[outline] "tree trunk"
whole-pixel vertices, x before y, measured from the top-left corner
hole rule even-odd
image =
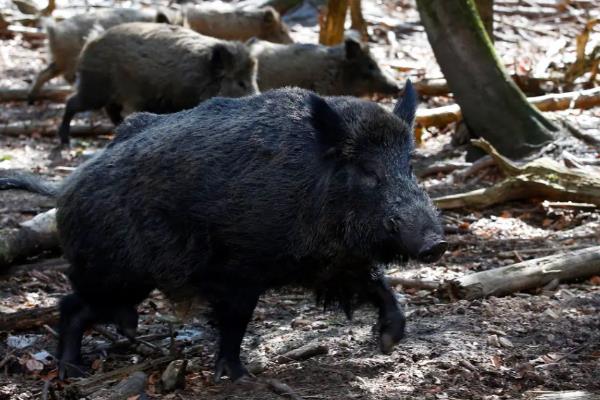
[[[367,42],[369,40],[367,28],[367,24],[362,13],[362,9],[361,0],[350,0],[351,24],[351,29],[358,31],[360,33],[362,41]]]
[[[541,113],[529,104],[523,94],[510,78],[497,56],[476,10],[473,0],[438,1],[434,0],[417,0],[418,9],[436,57],[452,91],[463,112],[464,119],[471,132],[488,140],[503,154],[510,157],[519,157],[527,154],[553,139],[554,133],[560,130],[544,118]]]
[[[492,43],[494,41],[493,30],[493,6],[494,0],[475,0],[476,6],[480,17],[482,21],[489,39]]]
[[[326,10],[321,22],[319,39],[319,43],[330,46],[336,45],[342,42],[344,37],[344,26],[349,0],[329,0],[327,4]]]

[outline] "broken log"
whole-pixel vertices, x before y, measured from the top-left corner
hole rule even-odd
[[[54,250],[59,247],[59,243],[55,217],[56,209],[53,209],[37,215],[32,219],[22,223],[20,228],[16,230],[12,229],[5,229],[0,231],[0,269],[7,266],[16,261],[40,254],[42,251]]]
[[[0,313],[0,331],[7,332],[12,332],[29,330],[38,328],[47,325],[53,325],[58,321],[59,311],[57,306],[53,306],[49,307],[34,308],[21,310],[11,313]]]
[[[111,388],[102,388],[88,396],[90,400],[119,400],[133,398],[137,398],[145,392],[148,378],[146,374],[141,371],[137,371],[122,380]]]
[[[491,296],[504,296],[517,292],[542,287],[555,279],[559,281],[569,281],[579,279],[583,279],[600,274],[600,245],[583,249],[570,251],[561,254],[549,256],[530,260],[507,266],[466,275],[446,283],[445,287],[453,298],[469,300]]]
[[[64,101],[68,95],[72,93],[73,89],[69,86],[55,86],[53,87],[47,87],[39,91],[39,92],[35,98],[37,100],[49,100],[59,102]],[[29,89],[27,88],[12,89],[8,88],[0,88],[0,102],[17,101],[27,101],[27,98]]]
[[[301,361],[318,355],[327,354],[328,352],[328,346],[320,343],[311,343],[289,351],[281,355],[276,358],[276,362],[281,363],[281,364],[293,361]]]
[[[569,109],[587,109],[600,105],[600,87],[591,89],[574,92],[547,95],[527,98],[529,102],[541,111],[555,111]],[[456,104],[435,108],[417,110],[416,119],[416,123],[422,127],[437,126],[444,126],[450,123],[459,121],[462,117],[460,107]]]
[[[468,207],[482,208],[512,200],[531,198],[540,198],[544,200],[567,201],[600,205],[600,175],[577,169],[571,169],[549,158],[541,158],[520,166],[501,155],[486,141],[482,139],[472,140],[472,143],[486,151],[494,160],[496,164],[507,177],[502,181],[490,187],[474,190],[469,192],[444,196],[432,199],[438,208],[445,209]]]
[[[31,134],[36,133],[45,136],[51,136],[56,135],[58,125],[39,124],[39,123],[31,121],[27,121],[25,122],[18,122],[0,125],[0,135],[11,136],[31,135]],[[82,137],[91,137],[110,133],[115,129],[113,125],[107,124],[91,125],[93,124],[72,124],[70,131],[71,136]]]

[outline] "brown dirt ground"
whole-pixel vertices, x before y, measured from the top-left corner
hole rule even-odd
[[[408,335],[391,355],[380,355],[372,329],[375,319],[374,310],[360,309],[350,322],[340,313],[326,312],[315,306],[310,294],[292,289],[269,293],[262,298],[243,344],[243,353],[259,378],[271,377],[286,383],[305,399],[529,399],[544,391],[579,390],[600,393],[600,279],[593,279],[501,298],[452,302],[442,293],[398,287],[398,300],[404,304],[408,320]],[[532,258],[597,244],[600,237],[598,210],[544,208],[539,200],[515,202],[483,210],[461,210],[442,213],[449,230],[450,252],[435,266],[412,263],[394,268],[390,273],[407,277],[439,281]],[[169,394],[158,394],[156,384],[160,370],[152,371],[148,393],[156,399],[280,399],[265,383],[212,383],[212,354],[216,335],[203,308],[183,325],[175,323],[176,345],[190,361],[185,388]],[[529,73],[546,57],[554,57],[552,66],[558,68],[574,54],[574,38],[588,14],[575,12],[576,17],[540,21],[518,16],[497,15],[496,34],[498,52],[510,70]],[[0,399],[39,399],[44,380],[53,376],[55,363],[42,352],[54,353],[55,339],[46,328],[27,332],[0,332]],[[69,288],[63,260],[38,258],[13,268],[0,277],[0,313],[53,305]],[[364,2],[366,18],[372,22],[391,17],[398,25],[385,28],[396,32],[400,46],[395,59],[411,68],[393,70],[398,79],[440,76],[412,1]],[[59,180],[94,151],[106,144],[108,139],[78,140],[60,165],[51,163],[47,156],[57,140],[34,134],[28,137],[0,138],[0,169],[29,169]],[[45,49],[17,37],[0,41],[0,87],[23,87],[43,64]],[[86,360],[96,374],[159,357],[134,348],[115,348],[102,336],[94,332],[85,341]],[[1,192],[0,197],[0,228],[11,228],[52,206],[52,201],[35,195],[18,192]],[[24,119],[57,123],[63,106],[45,101],[32,106],[15,102],[0,105],[0,124]],[[449,151],[452,128],[428,131],[416,155],[417,161],[464,158],[464,150]],[[499,172],[493,167],[463,184],[455,184],[447,173],[427,178],[423,183],[432,196],[490,184],[499,179]],[[169,306],[158,292],[139,308],[142,315],[140,335],[166,333],[170,330],[162,315],[171,313]],[[274,361],[279,354],[307,343],[326,344],[329,353],[303,361],[280,364]],[[590,134],[599,134],[600,110],[556,112]],[[572,138],[562,138],[546,154],[559,160],[564,149],[583,158],[598,158],[597,151]],[[382,34],[373,45],[375,54],[386,64],[389,47]],[[293,27],[296,39],[315,41],[315,27]],[[430,107],[446,104],[451,98],[427,98],[423,106]],[[108,122],[101,113],[84,113],[79,119]],[[547,49],[559,39],[567,42],[556,55]],[[14,348],[14,339],[31,340],[31,346]],[[154,342],[167,349],[169,339]]]

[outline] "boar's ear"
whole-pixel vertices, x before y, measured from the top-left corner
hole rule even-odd
[[[276,22],[277,18],[276,12],[272,7],[268,7],[264,9],[264,14],[263,21],[268,24],[272,24],[272,23]]]
[[[234,57],[231,51],[224,45],[220,44],[214,46],[212,50],[211,61],[211,67],[216,73],[220,73],[225,70],[231,67],[234,63]]]
[[[417,94],[410,80],[407,80],[404,89],[403,93],[402,98],[398,100],[394,108],[393,113],[398,117],[404,121],[410,126],[413,124],[415,116],[417,105]]]
[[[364,52],[363,50],[360,42],[353,38],[346,38],[344,43],[346,59],[351,60],[355,59],[362,55]]]
[[[345,122],[339,113],[332,108],[323,98],[311,93],[308,100],[311,110],[311,122],[316,132],[316,137],[318,142],[321,146],[325,157],[340,154],[342,145],[345,141],[348,134],[348,130]]]

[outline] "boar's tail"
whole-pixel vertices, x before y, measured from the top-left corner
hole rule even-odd
[[[33,174],[20,172],[18,173],[14,173],[8,176],[0,176],[0,190],[18,189],[40,194],[50,197],[56,197],[58,190],[58,186],[52,183],[48,182]]]

